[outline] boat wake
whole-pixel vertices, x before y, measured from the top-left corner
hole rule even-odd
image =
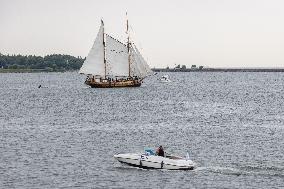
[[[239,176],[243,175],[254,176],[252,175],[264,176],[277,177],[284,178],[284,173],[282,169],[266,169],[247,167],[242,167],[238,168],[228,167],[215,166],[212,166],[208,167],[198,167],[190,171],[195,172],[208,172],[225,175],[234,175]],[[134,167],[126,165],[121,165],[114,168],[124,170],[130,171],[133,170],[156,171],[158,170],[152,169],[145,169],[137,167]],[[160,171],[166,171],[172,172],[179,171],[181,170],[175,170],[157,169]]]
[[[229,167],[222,167],[214,166],[212,167],[198,167],[193,171],[208,171],[210,172],[223,174],[230,175],[241,175],[242,173],[242,171],[238,169]]]
[[[229,167],[225,167],[213,166],[211,167],[198,167],[193,171],[206,171],[214,173],[229,175],[238,175],[236,176],[245,175],[255,175],[272,176],[284,178],[284,173],[282,169],[270,169],[254,167],[241,167],[237,168]]]

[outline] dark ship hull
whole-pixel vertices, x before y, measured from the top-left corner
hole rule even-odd
[[[141,80],[134,79],[122,80],[118,81],[114,80],[103,80],[97,81],[94,79],[87,79],[85,82],[85,84],[91,86],[93,88],[114,88],[131,87],[140,87],[142,82]]]

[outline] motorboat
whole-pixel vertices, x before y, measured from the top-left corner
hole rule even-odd
[[[160,82],[165,83],[171,82],[171,80],[170,80],[168,75],[164,75],[160,78]]]
[[[145,153],[130,153],[120,154],[114,155],[114,158],[118,160],[119,162],[127,164],[131,166],[147,169],[158,169],[179,170],[193,170],[196,166],[196,164],[191,160],[189,158],[188,153],[186,158],[181,157],[172,155],[165,155],[165,157],[160,156],[156,155],[153,151],[148,149],[143,152]]]

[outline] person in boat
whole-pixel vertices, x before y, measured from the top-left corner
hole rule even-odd
[[[160,145],[156,152],[156,155],[164,157],[164,153],[165,155],[163,147],[161,146]]]

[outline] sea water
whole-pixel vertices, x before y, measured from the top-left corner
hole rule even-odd
[[[0,188],[162,188],[284,188],[284,73],[207,73],[203,72],[181,73],[167,73],[172,83],[159,83],[162,72],[147,78],[140,88],[93,89],[84,85],[84,76],[73,73],[36,73],[0,74]],[[197,169],[190,171],[143,170],[120,164],[113,158],[113,154],[143,151],[144,147],[157,147],[162,144],[166,152],[183,156],[188,152],[191,159],[197,163]]]

